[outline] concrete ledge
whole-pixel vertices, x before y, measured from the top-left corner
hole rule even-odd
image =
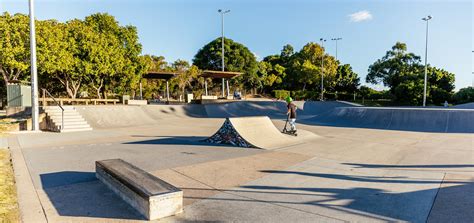
[[[203,100],[217,100],[218,98],[218,97],[214,95],[210,95],[206,96],[207,95],[202,95],[201,98]]]
[[[148,100],[127,100],[127,104],[130,105],[146,105],[148,104],[147,101]]]
[[[135,166],[120,159],[113,159],[109,160],[96,161],[96,177],[125,201],[143,215],[147,220],[153,220],[177,214],[183,212],[183,192],[179,189],[168,183],[142,170]]]

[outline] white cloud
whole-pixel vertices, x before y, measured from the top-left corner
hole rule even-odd
[[[350,17],[350,21],[353,22],[359,22],[371,20],[373,18],[372,14],[368,11],[366,10],[362,10],[364,11],[359,11],[349,15],[347,16]]]

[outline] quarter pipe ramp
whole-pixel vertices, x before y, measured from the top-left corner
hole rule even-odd
[[[310,138],[317,138],[314,134],[303,130],[299,130],[299,136],[297,137],[284,134],[277,129],[268,116],[258,116],[256,117],[251,117],[227,118],[221,128],[212,136],[205,140],[207,142],[217,144],[228,144],[241,147],[257,148],[262,149],[277,149],[303,143]]]

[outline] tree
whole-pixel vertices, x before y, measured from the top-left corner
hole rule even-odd
[[[353,71],[351,66],[349,64],[345,64],[343,65],[339,65],[335,78],[333,85],[335,91],[340,92],[352,93],[355,92],[360,84],[360,80],[357,74]]]
[[[83,38],[82,47],[83,55],[82,60],[87,79],[90,85],[96,92],[97,97],[101,98],[101,93],[104,89],[109,90],[113,89],[115,90],[120,89],[120,93],[125,93],[130,92],[134,94],[143,73],[146,72],[146,61],[139,57],[141,50],[141,45],[138,41],[138,36],[136,28],[132,26],[121,27],[113,16],[103,13],[98,13],[86,17],[84,21],[88,35]],[[106,92],[103,92],[106,97]]]
[[[173,70],[165,60],[165,57],[161,56],[149,55],[143,55],[141,57],[145,64],[146,69],[148,72],[171,71]],[[163,80],[151,79],[142,80],[143,93],[144,97],[145,98],[155,98],[157,93],[157,92],[166,90],[166,85],[165,85]]]
[[[284,64],[288,62],[290,58],[294,55],[294,48],[290,44],[286,44],[281,51],[280,56],[281,60],[283,61],[280,61]]]
[[[433,67],[428,67],[428,82],[427,95],[428,93],[427,99],[429,103],[440,105],[452,98],[454,87],[455,75],[445,70]]]
[[[474,87],[465,87],[467,88],[462,88],[457,92],[453,95],[453,98],[456,103],[459,104],[474,102]]]
[[[64,88],[66,93],[72,98],[76,98],[79,89],[83,80],[83,75],[79,72],[75,72],[75,68],[77,60],[74,58],[75,44],[75,39],[70,37],[69,29],[67,25],[53,20],[48,20],[44,21],[38,21],[37,31],[38,35],[37,41],[38,67],[38,72],[40,76],[41,85],[50,89],[55,87],[48,84],[51,83],[55,83],[54,79],[58,80]]]
[[[413,104],[421,104],[423,99],[424,77],[424,67],[421,63],[420,57],[412,53],[407,52],[407,46],[403,43],[397,42],[390,51],[387,51],[386,55],[370,66],[368,72],[366,79],[368,83],[376,84],[381,83],[390,88],[390,92],[398,102]],[[448,99],[454,87],[454,74],[433,67],[429,67],[427,94],[428,101],[432,103],[438,103]]]
[[[248,88],[253,88],[259,85],[259,79],[257,74],[258,66],[255,56],[247,47],[230,39],[226,38],[224,42],[225,58],[224,62],[226,71],[243,72],[244,74],[234,79],[236,82],[242,84]],[[200,49],[193,59],[193,64],[204,70],[221,70],[221,58],[222,54],[221,49],[221,38],[217,38]]]
[[[316,43],[311,42],[306,44],[303,48],[292,57],[291,64],[290,74],[289,75],[292,80],[298,82],[303,85],[302,87],[304,91],[309,84],[316,88],[321,81],[321,75],[324,71],[324,86],[329,89],[332,87],[331,84],[334,83],[335,75],[337,70],[338,64],[334,57],[324,54],[324,49],[320,45]],[[324,70],[321,70],[321,64],[324,60]]]
[[[30,76],[26,75],[29,69],[30,63],[29,56],[30,58],[29,47],[29,27],[28,22],[29,20],[27,16],[20,14],[16,14],[12,16],[6,12],[0,16],[0,70],[5,86],[12,81],[25,80]]]
[[[200,72],[198,67],[194,65],[190,66],[188,62],[184,60],[179,60],[178,58],[172,65],[174,71],[178,73],[175,79],[179,88],[182,90],[182,95],[184,98],[185,94],[185,88],[189,86],[191,86],[192,81],[197,78]]]
[[[261,81],[261,88],[266,87],[270,88],[275,84],[281,84],[286,74],[285,71],[287,69],[279,64],[273,64],[270,62],[264,60],[259,62],[259,68],[258,75]]]

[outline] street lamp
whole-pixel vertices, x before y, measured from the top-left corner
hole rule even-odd
[[[222,46],[221,44],[222,51],[221,60],[222,65],[221,66],[223,72],[225,71],[224,58],[224,52],[225,54],[224,45],[224,15],[230,12],[230,10],[225,10],[219,9],[218,12],[219,13],[221,14],[221,31],[222,37],[221,42]],[[225,91],[225,78],[222,78],[222,97],[224,97]],[[229,91],[229,89],[226,90]]]
[[[343,39],[341,38],[337,37],[339,38],[333,38],[330,40],[335,41],[336,45],[336,61],[338,58],[338,41]]]
[[[32,131],[39,131],[39,117],[38,94],[38,89],[36,57],[36,41],[35,37],[34,4],[34,0],[29,0],[29,6],[30,40],[30,47],[31,77],[31,81],[32,113]]]
[[[428,28],[429,20],[433,19],[432,18],[429,14],[427,17],[421,19],[424,21],[426,21],[426,38],[425,55],[425,66],[424,81],[424,85],[423,102],[423,107],[427,106],[426,105],[426,100],[427,82],[427,62],[428,44]]]
[[[323,101],[324,99],[324,68],[324,42],[326,42],[326,39],[320,38],[322,51],[321,66],[321,96],[320,100]]]

